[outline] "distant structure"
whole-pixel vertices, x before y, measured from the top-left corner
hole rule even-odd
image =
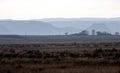
[[[94,29],[92,31],[92,35],[96,35],[94,34],[96,33]]]
[[[119,35],[119,32],[115,32],[115,35]]]

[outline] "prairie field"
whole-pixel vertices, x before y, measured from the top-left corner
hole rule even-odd
[[[64,43],[54,44],[56,43],[50,44],[1,44],[0,47],[0,73],[120,73],[120,43],[81,43],[77,43],[73,42],[75,43]]]

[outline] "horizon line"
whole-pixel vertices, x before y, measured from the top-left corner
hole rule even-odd
[[[116,19],[116,18],[120,19],[120,17],[78,17],[74,18],[62,17],[48,17],[44,18],[36,18],[24,19],[20,19],[8,18],[0,18],[0,20],[36,20],[49,19]]]

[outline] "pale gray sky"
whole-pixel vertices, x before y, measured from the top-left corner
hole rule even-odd
[[[0,0],[0,19],[33,19],[50,18],[74,18],[91,17],[107,17],[105,18],[114,17],[120,17],[120,0]]]

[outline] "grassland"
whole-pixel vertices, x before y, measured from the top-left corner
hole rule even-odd
[[[74,42],[81,43],[103,43],[116,42],[120,42],[120,35],[100,35],[102,36],[92,35],[85,36],[83,35],[79,36],[65,35],[40,35],[42,36],[38,35],[0,35],[0,44],[34,44],[32,43],[37,44],[43,43],[41,44],[45,43],[43,44],[50,43],[66,43],[64,44],[68,43],[72,43]]]
[[[48,44],[8,44],[0,45],[0,73],[120,73],[120,43],[83,43],[85,44],[79,43],[75,43],[74,41],[74,43]]]

